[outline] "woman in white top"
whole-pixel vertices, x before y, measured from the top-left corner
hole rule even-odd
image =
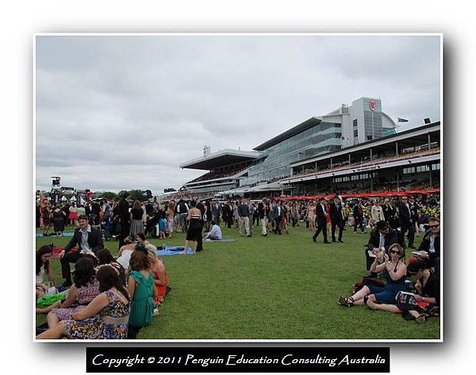
[[[380,221],[385,220],[385,215],[384,217],[383,209],[380,204],[380,202],[377,198],[371,208],[371,215],[372,225],[376,225],[375,224]]]

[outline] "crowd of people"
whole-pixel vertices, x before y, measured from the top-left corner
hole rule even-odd
[[[157,255],[156,248],[146,238],[171,238],[175,232],[185,232],[184,252],[190,247],[193,253],[203,251],[203,241],[223,239],[220,225],[236,229],[241,236],[252,237],[256,231],[261,236],[289,234],[292,227],[305,226],[314,242],[321,236],[324,244],[343,242],[345,229],[364,234],[370,232],[364,251],[368,274],[350,296],[341,296],[338,301],[343,306],[365,305],[369,308],[401,314],[422,324],[429,316],[439,313],[440,230],[438,217],[429,215],[438,211],[439,202],[431,199],[425,201],[411,196],[346,200],[337,195],[328,200],[324,197],[316,201],[288,201],[271,198],[252,200],[241,197],[227,201],[209,200],[201,201],[197,195],[188,200],[171,201],[162,203],[133,201],[126,192],[119,200],[111,202],[104,200],[87,202],[86,207],[69,204],[50,207],[47,199],[40,199],[38,208],[43,235],[48,235],[49,227],[53,221],[54,235],[62,235],[66,225],[75,225],[74,234],[59,254],[50,246],[42,246],[37,250],[36,265],[36,297],[40,298],[55,291],[64,296],[38,312],[47,314],[47,330],[37,335],[38,339],[62,337],[92,339],[136,338],[141,328],[149,324],[170,288],[164,262]],[[58,289],[52,288],[54,278],[50,260],[54,257],[60,258],[63,283]],[[119,241],[118,258],[114,257],[103,245],[108,233]],[[417,249],[415,239],[420,233],[424,234]],[[415,250],[411,257],[404,256],[409,249]],[[72,274],[70,266],[73,262],[76,266]]]
[[[87,215],[80,215],[78,219],[79,225],[68,244],[59,253],[55,253],[54,246],[44,245],[37,250],[36,265],[36,295],[37,299],[47,296],[59,298],[45,307],[38,308],[37,313],[47,313],[47,329],[37,335],[37,339],[58,339],[64,337],[75,339],[136,339],[141,328],[150,324],[154,316],[158,314],[158,309],[170,289],[167,272],[163,260],[157,256],[157,248],[147,241],[143,233],[126,237],[123,246],[119,249],[119,258],[114,258],[109,250],[104,247],[101,231],[90,225]],[[51,263],[53,257],[60,259],[64,283],[57,288],[52,286],[54,279]],[[70,263],[75,263],[74,272],[70,271]]]
[[[364,249],[368,274],[360,282],[356,284],[352,296],[341,295],[338,300],[339,304],[349,307],[353,306],[364,305],[373,310],[379,310],[402,314],[408,320],[413,319],[418,323],[424,323],[429,316],[439,315],[440,297],[440,224],[439,218],[433,217],[429,218],[427,223],[424,227],[425,232],[417,249],[414,245],[414,234],[411,229],[414,225],[409,208],[408,197],[402,197],[399,209],[400,215],[398,223],[393,226],[385,219],[378,221],[370,233],[368,242]],[[407,257],[405,252],[409,249],[413,249],[411,256]]]

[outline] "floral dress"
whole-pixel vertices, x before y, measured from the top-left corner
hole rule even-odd
[[[130,303],[124,303],[120,297],[111,290],[104,292],[110,303],[95,316],[80,321],[70,320],[65,320],[65,336],[72,339],[123,339],[127,338]]]
[[[67,308],[55,308],[51,310],[51,314],[55,314],[59,321],[72,319],[71,315],[85,308],[99,293],[99,284],[96,280],[88,284],[77,289],[78,296],[77,299],[77,305]]]

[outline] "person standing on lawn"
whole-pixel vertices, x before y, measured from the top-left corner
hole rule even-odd
[[[327,202],[326,198],[322,197],[319,202],[316,206],[316,219],[317,229],[312,238],[315,243],[316,239],[321,232],[323,233],[324,243],[326,244],[330,243],[327,238]]]

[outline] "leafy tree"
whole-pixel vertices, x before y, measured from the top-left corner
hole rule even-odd
[[[129,192],[131,200],[136,200],[143,201],[147,199],[146,194],[144,191],[140,190],[130,190]]]
[[[116,193],[107,191],[108,192],[103,192],[99,194],[99,198],[102,198],[110,200],[117,198],[117,194]]]

